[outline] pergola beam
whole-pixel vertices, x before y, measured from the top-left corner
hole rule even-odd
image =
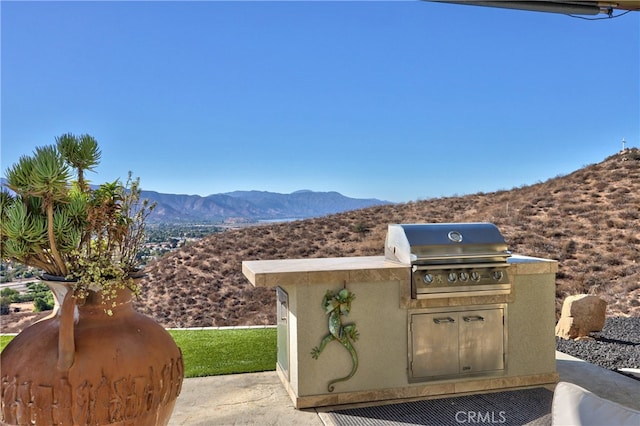
[[[446,1],[448,0],[425,0],[435,2],[479,6],[492,7],[542,12],[558,13],[574,15],[596,15],[601,13],[611,15],[614,9],[627,10],[640,10],[640,1],[620,1],[616,2],[598,1],[486,1],[464,0]]]

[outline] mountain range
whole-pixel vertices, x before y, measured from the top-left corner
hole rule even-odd
[[[236,191],[206,196],[162,193],[142,190],[141,197],[157,204],[148,219],[149,223],[182,223],[243,222],[274,221],[290,219],[302,219],[316,217],[353,210],[392,203],[384,200],[351,198],[334,191],[326,192],[317,192],[309,190],[301,190],[288,194],[263,191]],[[14,193],[6,187],[6,178],[0,178],[0,186],[11,193]]]
[[[151,191],[142,191],[141,197],[157,203],[156,207],[149,218],[149,222],[164,223],[234,221],[253,222],[263,220],[301,219],[321,216],[379,205],[390,204],[390,202],[376,199],[360,199],[347,197],[337,192],[318,192],[307,190],[301,190],[289,194],[261,191],[237,191],[206,196],[167,194]]]
[[[379,200],[375,198],[351,198],[334,191],[324,192],[302,190],[286,194],[264,191],[236,191],[209,195],[205,197],[198,195],[172,194],[142,190],[141,197],[157,204],[148,219],[149,223],[173,223],[242,222],[275,221],[289,219],[303,219],[393,203],[389,201]],[[6,178],[0,178],[0,186],[12,193],[6,186]]]

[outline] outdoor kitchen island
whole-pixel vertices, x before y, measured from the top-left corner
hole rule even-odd
[[[552,384],[557,381],[555,354],[555,285],[556,261],[513,255],[508,258],[509,289],[496,291],[465,291],[415,297],[412,291],[412,266],[390,261],[386,256],[245,261],[242,266],[244,274],[255,287],[276,287],[278,298],[278,354],[277,371],[296,408],[302,408],[412,398],[444,396]],[[350,308],[347,315],[337,316],[337,308]]]

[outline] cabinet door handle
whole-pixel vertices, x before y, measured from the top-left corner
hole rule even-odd
[[[453,318],[449,317],[445,317],[443,318],[435,318],[433,319],[434,323],[438,324],[445,323],[452,323],[456,321]]]
[[[463,320],[466,322],[479,321],[484,321],[484,317],[483,317],[479,315],[475,315],[471,316],[467,316],[463,317]]]

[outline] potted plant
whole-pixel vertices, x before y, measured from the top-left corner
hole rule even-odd
[[[154,321],[136,312],[131,305],[131,297],[138,293],[138,281],[141,276],[139,252],[144,242],[145,221],[155,206],[140,198],[139,179],[133,179],[131,173],[124,184],[118,180],[91,187],[85,177],[86,171],[93,171],[100,161],[101,153],[97,141],[89,135],[64,134],[56,139],[56,144],[36,148],[32,156],[24,156],[6,171],[6,191],[0,192],[0,254],[4,258],[43,270],[42,277],[54,294],[56,305],[53,314],[22,331],[2,352],[1,403],[2,424],[106,424],[124,422],[154,425],[167,423],[181,386],[183,370],[181,353],[168,333]],[[37,355],[36,365],[27,353]]]
[[[85,294],[89,287],[99,291],[107,300],[116,288],[128,287],[135,291],[131,276],[139,267],[138,253],[143,243],[145,220],[155,206],[140,200],[139,179],[133,180],[130,173],[125,186],[119,180],[104,184],[93,190],[85,179],[85,173],[94,169],[102,156],[96,140],[88,135],[77,136],[66,134],[56,139],[57,144],[36,148],[33,156],[24,156],[6,171],[7,186],[16,196],[3,190],[0,200],[2,212],[2,257],[40,269],[50,277],[61,277],[73,281],[77,297]],[[72,179],[71,168],[76,171],[76,179]]]

